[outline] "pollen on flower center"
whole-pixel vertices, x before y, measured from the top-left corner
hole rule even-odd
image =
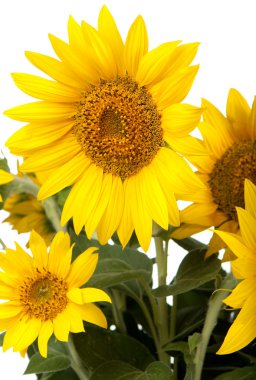
[[[218,209],[227,214],[232,220],[237,220],[237,217],[235,208],[236,206],[244,208],[244,181],[246,178],[250,180],[256,185],[256,141],[244,141],[234,145],[226,151],[220,159],[216,161],[214,168],[210,175],[209,183],[214,201],[219,205]]]
[[[63,279],[56,276],[47,271],[40,272],[38,269],[37,274],[33,277],[26,278],[20,287],[19,291],[20,297],[20,301],[26,314],[31,318],[37,318],[43,320],[41,321],[51,320],[64,310],[67,304],[67,284]]]
[[[122,77],[117,77],[113,80],[101,80],[99,84],[91,87],[88,91],[82,94],[82,98],[78,106],[73,131],[82,149],[85,153],[95,164],[103,169],[104,173],[111,173],[124,179],[136,173],[142,168],[150,163],[163,144],[163,131],[161,127],[161,117],[151,96],[146,88],[140,86],[128,76]]]

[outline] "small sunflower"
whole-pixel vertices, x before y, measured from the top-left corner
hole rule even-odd
[[[239,283],[229,296],[224,301],[224,303],[236,309],[242,308],[229,330],[222,345],[217,353],[220,354],[228,354],[239,350],[248,345],[256,336],[255,325],[256,327],[256,308],[255,303],[256,281],[256,237],[255,233],[256,229],[256,186],[248,180],[245,180],[245,210],[237,206],[237,213],[241,236],[221,231],[215,231],[233,252],[237,258],[231,262],[233,273],[240,281]]]
[[[15,176],[8,172],[1,169],[0,170],[0,185],[3,185],[12,181],[15,177]],[[1,193],[0,196],[0,202],[3,202],[3,199]]]
[[[204,139],[203,143],[205,151],[204,156],[199,156],[187,155],[188,158],[198,170],[198,177],[205,183],[205,190],[200,190],[193,196],[189,198],[178,196],[181,198],[195,202],[181,212],[181,220],[184,224],[171,235],[176,238],[182,238],[201,231],[211,226],[217,227],[221,230],[236,233],[238,230],[237,216],[235,206],[244,207],[244,181],[246,177],[256,185],[256,102],[255,100],[251,109],[242,95],[234,89],[231,89],[227,101],[227,118],[208,101],[203,100],[202,104],[204,121],[199,124],[199,129]],[[223,243],[215,234],[210,244],[210,249],[207,254],[215,252],[223,247]]]
[[[105,5],[100,12],[97,30],[85,22],[80,25],[71,17],[68,24],[69,43],[50,35],[50,40],[58,59],[32,52],[25,53],[30,62],[54,80],[26,74],[13,74],[17,86],[29,95],[41,100],[8,110],[6,114],[13,119],[29,123],[10,138],[7,143],[12,153],[26,157],[20,170],[30,172],[54,170],[40,190],[38,199],[44,199],[71,185],[72,189],[66,201],[62,214],[62,224],[73,218],[75,232],[79,233],[84,226],[89,239],[96,229],[100,243],[105,244],[116,230],[123,247],[127,244],[134,229],[144,251],[148,249],[152,233],[152,220],[166,230],[169,224],[179,226],[179,215],[174,192],[190,193],[201,184],[185,161],[175,152],[181,145],[190,143],[188,133],[195,128],[200,118],[200,109],[187,104],[179,104],[186,96],[191,87],[199,66],[189,66],[198,50],[198,43],[179,45],[181,41],[167,42],[148,52],[148,36],[144,20],[140,15],[131,26],[124,44],[113,18]]]
[[[7,211],[10,215],[2,222],[7,222],[16,230],[20,233],[25,233],[34,230],[43,238],[48,246],[56,232],[51,222],[47,217],[44,209],[39,201],[32,195],[24,193],[20,193],[18,194],[13,194],[5,200],[3,210]]]
[[[16,243],[16,250],[6,249],[6,253],[0,253],[0,299],[8,301],[0,304],[0,331],[6,331],[3,344],[3,350],[5,351],[12,347],[14,352],[20,352],[24,355],[28,347],[38,338],[38,347],[41,355],[46,358],[48,341],[52,334],[60,341],[68,341],[69,332],[75,333],[84,331],[83,320],[87,321],[102,327],[106,328],[107,324],[104,314],[94,303],[100,301],[111,302],[109,297],[104,291],[94,288],[79,288],[89,280],[93,273],[97,264],[98,256],[95,252],[97,248],[89,248],[84,252],[71,264],[72,249],[68,234],[59,231],[55,236],[48,252],[45,242],[36,232],[32,230],[29,243],[32,256],[27,253]]]

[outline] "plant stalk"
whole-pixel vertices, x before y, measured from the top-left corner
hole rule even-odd
[[[210,299],[208,308],[203,328],[201,335],[201,340],[197,347],[196,354],[194,359],[195,369],[194,380],[201,380],[202,373],[205,356],[210,337],[214,328],[217,324],[218,316],[223,304],[222,303],[223,299],[230,293],[223,289],[231,289],[235,286],[235,281],[232,275],[228,275],[222,282],[220,288]]]
[[[163,243],[163,239],[157,236],[153,239],[155,240],[156,254],[156,259],[158,278],[158,286],[166,285],[167,269],[167,261],[168,257],[167,252],[168,245],[166,242],[166,248],[164,251]],[[161,347],[168,340],[169,336],[168,310],[168,306],[166,301],[166,297],[162,297],[157,300],[158,302],[158,311],[159,315],[158,322],[158,331],[160,343]],[[162,351],[159,354],[159,359],[163,362],[169,366],[170,364],[170,357],[166,352]]]
[[[80,358],[75,348],[73,341],[72,335],[70,334],[68,343],[68,347],[71,359],[71,366],[72,368],[78,376],[80,380],[89,380],[89,376],[88,372],[84,367]]]

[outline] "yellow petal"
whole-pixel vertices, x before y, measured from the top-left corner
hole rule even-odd
[[[100,37],[110,46],[115,62],[117,66],[117,71],[119,75],[124,75],[124,63],[123,59],[124,49],[124,44],[121,37],[113,17],[106,6],[104,5],[101,10],[99,15],[98,24],[98,29]]]
[[[249,278],[240,282],[231,293],[229,296],[224,299],[224,303],[234,308],[241,308],[245,305],[244,304],[249,297],[250,295],[255,294],[256,288],[255,278]]]
[[[65,64],[80,80],[84,81],[85,85],[89,83],[94,83],[96,74],[93,65],[89,65],[90,60],[87,59],[88,55],[82,58],[66,43],[58,38],[50,34],[49,37],[50,41],[54,50],[57,55]]]
[[[83,289],[77,288],[72,288],[67,294],[68,298],[73,302],[79,304],[89,303],[96,302],[108,302],[112,303],[110,298],[106,292],[100,289],[94,288],[81,288]]]
[[[246,302],[244,306],[231,326],[228,332],[222,345],[217,354],[228,354],[239,350],[246,346],[255,338],[256,308],[254,300],[254,293],[253,296],[249,297]]]
[[[232,130],[230,121],[218,110],[215,106],[205,99],[202,99],[203,119],[207,124],[211,124],[221,136],[223,141],[224,140],[230,141],[232,134]]]
[[[248,131],[250,112],[250,107],[245,99],[238,91],[234,89],[230,89],[228,97],[226,111],[228,119],[232,122],[232,129],[234,137],[239,141],[245,137],[245,133],[247,132],[249,138],[249,129]]]
[[[73,245],[69,248],[70,240],[67,234],[63,234],[62,232],[58,232],[53,241],[51,245],[49,257],[49,262],[48,267],[50,271],[60,277],[64,278],[68,273],[70,269],[72,254]]]
[[[100,221],[98,225],[97,230],[99,240],[102,245],[106,244],[118,227],[123,213],[124,203],[124,191],[122,182],[120,178],[116,176],[112,176],[112,184],[111,189],[109,193],[109,198],[108,203]]]
[[[44,268],[47,268],[48,262],[48,258],[47,247],[45,242],[43,238],[37,233],[33,230],[30,235],[29,244],[29,246],[32,252],[34,260],[34,266],[40,270]]]
[[[215,230],[213,231],[221,237],[221,238],[227,245],[235,254],[238,257],[244,258],[245,256],[250,257],[253,255],[252,254],[251,250],[244,245],[238,235],[230,233],[217,230]]]
[[[10,173],[0,169],[0,183],[1,185],[4,184],[8,183],[15,179],[15,176],[11,174]]]
[[[82,319],[90,323],[92,323],[101,327],[106,328],[107,328],[107,321],[105,316],[103,313],[96,305],[88,303],[89,304],[80,305],[76,305],[78,309],[79,308]]]
[[[101,79],[112,79],[116,76],[117,72],[116,63],[111,49],[109,45],[105,43],[104,39],[102,39],[99,33],[90,25],[83,21],[82,26],[84,34],[86,41],[89,41],[95,57],[94,62],[97,66]]]
[[[252,182],[247,179],[245,179],[244,193],[245,201],[245,207],[248,212],[252,215],[255,220],[256,218],[256,206],[255,208],[256,202],[256,187]]]
[[[0,319],[10,318],[14,317],[20,313],[23,309],[21,305],[20,305],[18,301],[15,302],[9,301],[0,304]]]
[[[206,227],[204,226],[199,225],[182,223],[181,226],[171,233],[171,238],[176,239],[183,239],[190,236],[200,232],[204,231]]]
[[[13,352],[20,351],[25,349],[34,342],[38,335],[41,327],[41,320],[33,318],[27,320],[27,318],[23,318],[15,325],[6,332],[3,345],[3,350],[5,351],[11,347],[13,347]]]
[[[86,331],[84,329],[84,327],[83,322],[79,308],[77,308],[77,305],[72,303],[68,303],[68,304],[65,311],[69,318],[70,322],[70,332],[77,333]]]
[[[43,322],[41,328],[39,332],[38,341],[38,345],[39,351],[42,357],[46,358],[47,356],[48,346],[48,342],[50,338],[53,333],[53,325],[52,321],[48,320]]]
[[[110,201],[109,199],[110,197],[112,185],[112,175],[111,173],[109,174],[104,174],[102,182],[101,190],[99,196],[96,201],[90,204],[95,207],[91,208],[87,208],[87,211],[88,215],[85,224],[85,230],[88,238],[91,239],[92,235],[96,229]],[[112,214],[116,215],[115,214],[115,209],[112,209]],[[107,229],[107,225],[104,227]],[[107,224],[110,222],[108,220]],[[111,237],[109,235],[108,239]]]
[[[30,172],[49,170],[62,165],[73,158],[76,154],[80,153],[81,149],[75,139],[71,136],[52,144],[47,147],[38,150],[32,155],[23,162],[20,169],[21,171]]]
[[[138,68],[140,62],[142,58],[146,53],[148,49],[148,38],[146,26],[144,21],[142,17],[138,16],[135,20],[131,26],[126,39],[124,53],[124,60],[126,69],[129,75],[135,79]]]
[[[73,126],[73,121],[68,121],[64,120],[64,121],[45,123],[40,123],[40,122],[29,124],[23,127],[14,133],[6,142],[6,144],[13,153],[17,155],[26,155],[27,151],[36,150],[42,148],[46,145],[50,144],[59,139],[63,137],[66,133],[70,131]]]
[[[234,143],[230,136],[229,136],[224,129],[221,133],[218,129],[216,129],[214,125],[208,123],[202,122],[201,122],[198,127],[198,128],[201,133],[208,151],[216,158],[214,159],[219,159]]]
[[[247,128],[248,134],[251,139],[255,141],[256,139],[256,97],[254,97],[254,99],[251,112],[250,114],[249,121]]]
[[[187,95],[192,85],[198,70],[200,66],[193,66],[181,70],[176,74],[163,80],[152,87],[150,91],[152,95],[154,100],[158,106],[158,110],[162,110],[172,104],[181,102]]]
[[[150,86],[154,84],[163,79],[166,73],[166,71],[171,62],[172,53],[181,41],[176,41],[172,42],[168,42],[163,44],[152,50],[143,56],[139,64],[138,70],[135,79],[141,86]]]
[[[86,158],[83,152],[81,152],[67,162],[62,166],[52,173],[44,183],[40,189],[38,195],[38,199],[42,200],[43,199],[50,196],[71,185],[77,181],[77,180],[82,174],[90,164],[90,160]]]
[[[145,252],[148,250],[150,243],[152,235],[152,219],[150,215],[148,205],[145,200],[143,191],[141,185],[139,175],[135,175],[126,179],[127,183],[127,191],[125,195],[129,199],[127,199],[130,203],[132,220],[137,237],[141,246]]]
[[[35,102],[29,103],[12,108],[4,112],[5,115],[15,120],[26,122],[36,122],[44,120],[50,122],[62,121],[63,119],[67,119],[72,117],[76,112],[76,108],[72,103],[70,104],[55,103],[43,101],[39,101]]]
[[[98,249],[94,247],[91,247],[84,252],[79,255],[71,265],[69,274],[66,280],[70,289],[79,287],[85,284],[90,278],[94,272],[98,261],[98,254],[93,253]]]
[[[12,76],[16,85],[24,92],[32,97],[51,102],[78,102],[81,98],[80,89],[76,90],[70,87],[63,84],[33,75],[20,73],[13,73]]]
[[[169,135],[173,135],[175,137],[184,137],[194,129],[198,124],[200,119],[201,113],[201,109],[187,104],[174,104],[169,107],[165,108],[162,112],[162,117],[161,119],[162,123],[162,127]]]
[[[70,328],[70,321],[69,316],[66,310],[66,308],[63,312],[59,313],[53,321],[53,326],[54,334],[58,340],[66,342],[68,341],[68,339]]]
[[[131,203],[127,193],[127,181],[125,181],[123,185],[124,193],[124,207],[122,216],[117,231],[119,239],[123,247],[125,247],[130,239],[133,231],[134,229],[131,212]],[[104,226],[101,227],[104,228]]]
[[[54,79],[61,83],[66,84],[78,89],[84,90],[84,85],[83,81],[79,80],[74,73],[66,67],[65,67],[64,63],[57,60],[49,56],[38,53],[26,51],[25,54],[27,58],[32,64],[45,73]]]
[[[159,183],[155,174],[150,165],[141,170],[138,176],[138,180],[140,184],[142,194],[149,211],[151,218],[160,226],[164,229],[168,229],[168,209],[167,205],[168,201],[166,199]]]
[[[240,230],[244,244],[253,252],[256,252],[256,233],[255,235],[256,227],[256,219],[252,217],[250,213],[243,209],[239,207],[236,207],[236,211],[237,211]]]
[[[173,53],[171,58],[172,58],[169,66],[167,70],[165,76],[169,76],[173,75],[176,71],[191,64],[198,50],[199,45],[200,44],[196,42],[194,43],[183,44],[177,47]]]

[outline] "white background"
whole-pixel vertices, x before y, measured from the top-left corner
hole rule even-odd
[[[40,73],[25,59],[24,51],[29,50],[53,55],[47,36],[49,32],[65,40],[67,36],[66,26],[70,14],[79,22],[83,19],[96,27],[98,13],[103,4],[107,5],[115,18],[121,34],[125,37],[130,24],[138,14],[142,15],[146,21],[151,49],[163,42],[180,39],[186,42],[202,42],[195,62],[200,64],[200,70],[193,87],[186,101],[199,107],[202,96],[206,98],[212,102],[224,112],[229,89],[233,87],[241,91],[251,104],[256,91],[256,55],[255,51],[256,25],[255,20],[256,2],[252,0],[113,0],[5,0],[0,0],[0,147],[4,155],[8,157],[12,170],[15,171],[16,159],[10,156],[4,145],[7,138],[22,125],[17,122],[10,120],[2,115],[2,111],[19,104],[27,102],[29,98],[15,87],[10,76],[10,72]],[[22,374],[27,364],[26,360],[20,358],[19,354],[8,352],[4,354],[0,353],[0,368],[2,380],[15,380],[24,379]],[[8,246],[12,246],[14,240],[24,241],[24,237],[19,236],[6,225],[0,225],[0,237]],[[180,258],[175,257],[170,259],[170,270],[174,273]],[[34,379],[34,376],[26,375],[25,379]]]

